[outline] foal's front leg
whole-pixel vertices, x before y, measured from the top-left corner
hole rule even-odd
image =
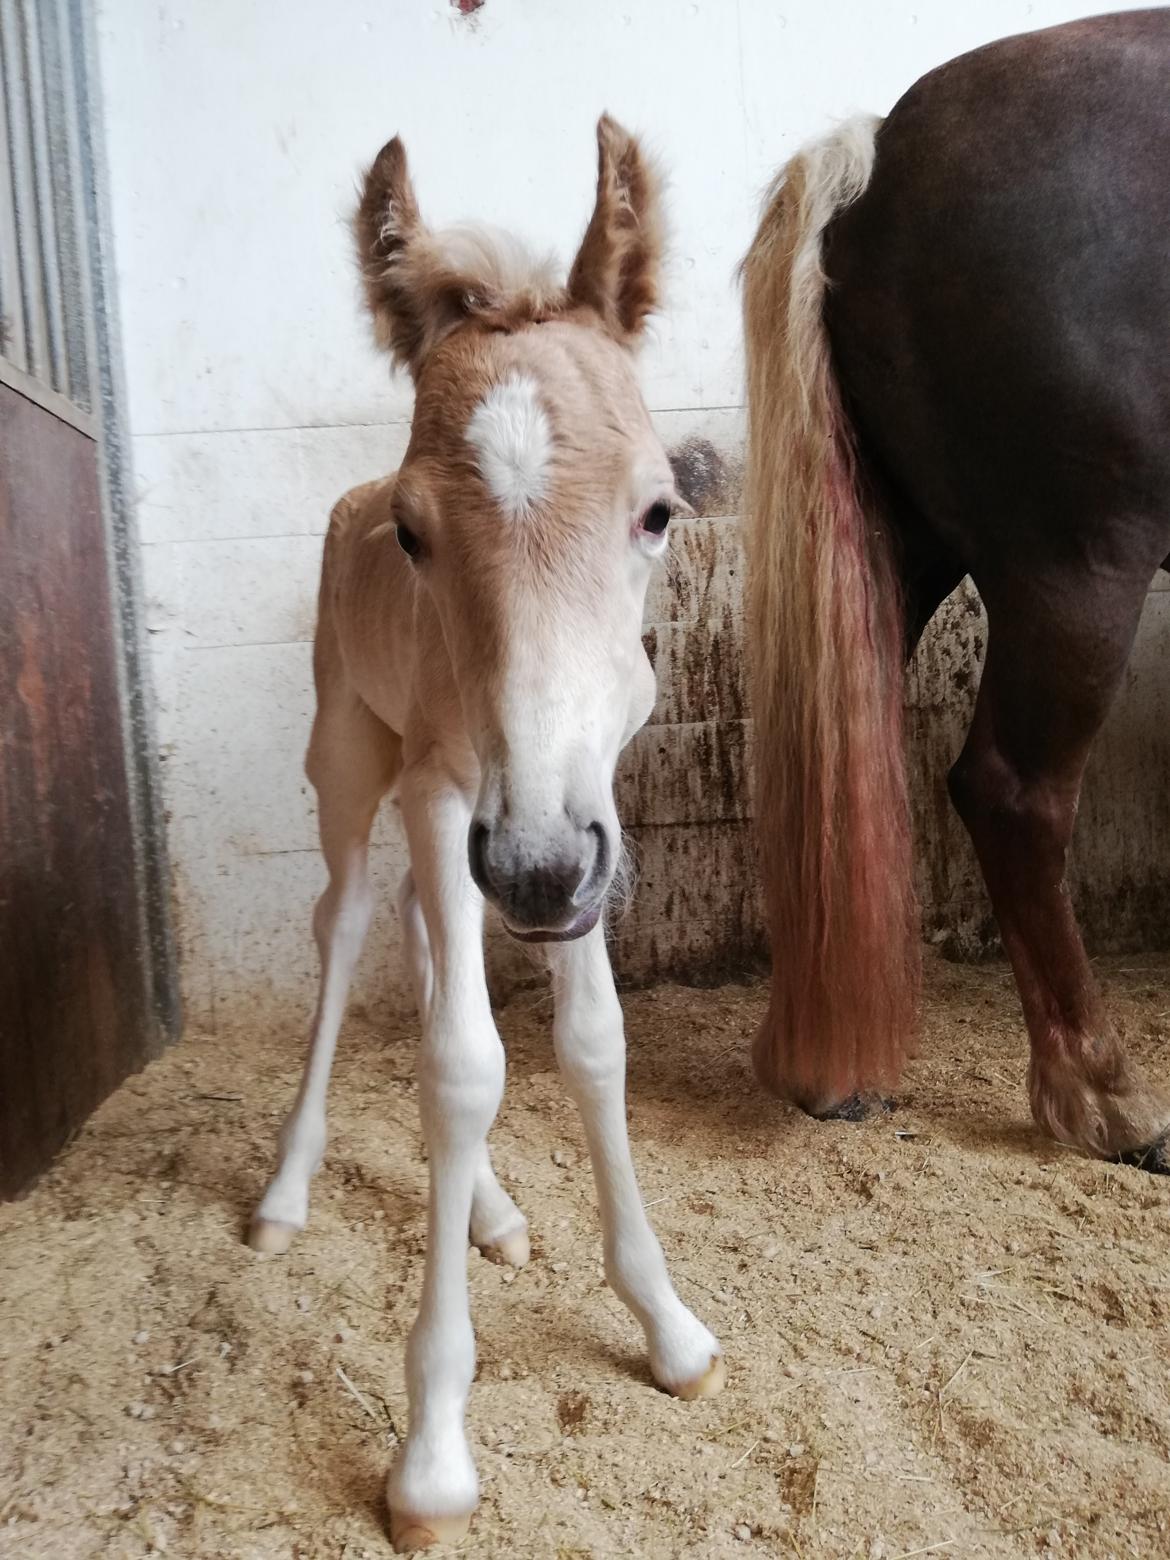
[[[403,777],[401,798],[418,896],[428,933],[434,982],[425,1010],[418,1073],[421,1124],[428,1153],[430,1178],[426,1264],[419,1313],[407,1345],[406,1372],[410,1412],[409,1433],[391,1472],[387,1489],[393,1543],[400,1552],[456,1540],[465,1532],[478,1495],[477,1477],[464,1432],[465,1406],[474,1371],[475,1349],[467,1291],[468,1230],[477,1181],[483,1186],[487,1134],[498,1108],[504,1083],[504,1055],[490,1009],[483,962],[483,904],[466,865],[469,806],[461,793],[442,777],[416,771]]]
[[[470,1240],[488,1260],[520,1268],[527,1264],[530,1254],[527,1220],[496,1178],[486,1141],[482,1146],[477,1167],[470,1220]],[[407,960],[415,986],[420,1018],[425,1025],[433,994],[434,973],[427,931],[412,872],[408,870],[400,886],[397,903],[403,932]]]
[[[638,1319],[645,1331],[652,1374],[662,1389],[687,1400],[716,1395],[724,1383],[724,1362],[717,1338],[681,1303],[671,1284],[662,1250],[645,1214],[628,1143],[625,1104],[625,1045],[623,1020],[601,925],[581,939],[550,948],[555,998],[555,1046],[559,1066],[580,1111],[592,1161],[603,1233],[607,1282]]]

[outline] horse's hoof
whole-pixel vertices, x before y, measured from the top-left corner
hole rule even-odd
[[[873,1093],[854,1093],[836,1105],[823,1110],[809,1113],[818,1121],[838,1120],[853,1123],[861,1122],[875,1116],[889,1113],[896,1109],[896,1100]]]
[[[454,1545],[461,1541],[468,1532],[471,1513],[453,1517],[423,1519],[412,1515],[390,1511],[390,1534],[393,1547],[397,1553],[410,1553],[442,1545]]]
[[[478,1247],[482,1256],[489,1261],[519,1269],[527,1265],[531,1255],[529,1234],[526,1224],[492,1241],[486,1241]]]
[[[283,1255],[287,1253],[295,1236],[299,1233],[299,1228],[289,1223],[256,1217],[252,1221],[248,1235],[248,1244],[254,1252],[267,1255]]]
[[[679,1399],[687,1402],[714,1397],[723,1389],[726,1377],[723,1355],[712,1355],[709,1368],[698,1377],[674,1389],[673,1395]]]
[[[1155,1174],[1170,1175],[1170,1130],[1145,1148],[1127,1150],[1120,1153],[1115,1157],[1117,1162]]]

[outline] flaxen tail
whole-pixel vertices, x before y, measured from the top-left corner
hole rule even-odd
[[[754,1061],[761,1082],[815,1112],[831,1110],[853,1096],[894,1085],[914,1026],[918,976],[918,938],[902,740],[902,611],[885,533],[859,477],[823,322],[822,234],[834,215],[862,193],[871,174],[877,121],[856,119],[790,161],[769,194],[760,226],[743,266],[749,426],[746,491],[747,613],[754,696],[756,812],[772,944],[773,982],[769,1011],[755,1044]]]

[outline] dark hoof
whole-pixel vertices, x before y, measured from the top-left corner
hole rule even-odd
[[[1143,1148],[1124,1151],[1116,1156],[1117,1162],[1155,1174],[1170,1175],[1170,1131],[1152,1144]]]
[[[863,1121],[880,1114],[887,1114],[896,1109],[896,1100],[871,1093],[862,1094],[858,1093],[849,1096],[840,1103],[825,1110],[811,1113],[816,1120],[823,1121],[839,1120],[854,1123]]]

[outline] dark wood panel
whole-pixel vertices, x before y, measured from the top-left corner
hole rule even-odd
[[[120,699],[108,560],[100,504],[96,446],[93,441],[14,392],[0,385],[0,1194],[11,1195],[29,1182],[100,1100],[150,1053],[156,1036],[149,1012]]]

